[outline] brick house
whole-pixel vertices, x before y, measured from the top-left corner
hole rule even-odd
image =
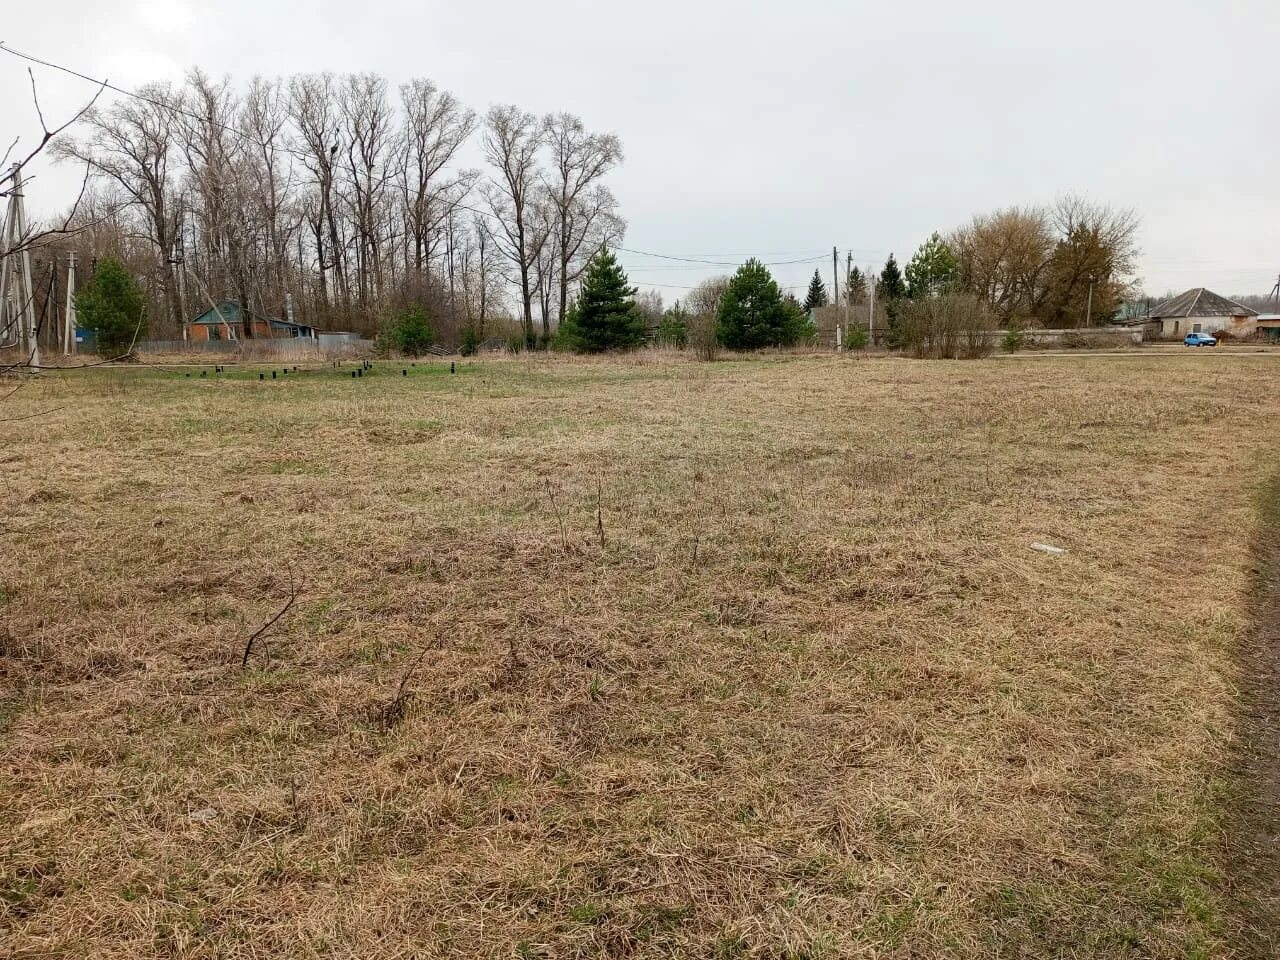
[[[210,308],[188,324],[188,339],[195,341],[244,340],[244,318],[238,301],[224,300],[219,302],[216,309]],[[316,338],[316,331],[314,327],[271,318],[250,312],[252,338],[257,339],[277,339]]]

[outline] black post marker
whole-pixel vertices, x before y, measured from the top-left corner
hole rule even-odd
[[[355,379],[357,375],[355,371],[351,371],[351,375],[350,373],[352,379]]]
[[[402,369],[402,376],[408,377],[407,376],[407,369]]]
[[[277,379],[277,372],[273,369],[271,373],[272,375],[272,379]]]
[[[261,372],[259,374],[259,380],[261,381],[265,379],[265,374]]]
[[[184,375],[188,378],[190,377],[190,373],[188,372]]]
[[[450,371],[452,375],[453,374],[456,373],[456,363],[452,361],[451,362],[451,367]]]

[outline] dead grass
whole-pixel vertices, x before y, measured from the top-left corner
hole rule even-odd
[[[155,369],[48,374],[7,402],[14,415],[60,407],[44,418],[2,424],[0,583],[0,945],[12,954],[111,957],[1221,957],[1235,954],[1235,930],[1218,863],[1219,808],[1235,729],[1237,644],[1247,632],[1255,486],[1266,474],[1276,406],[1271,358],[1131,357],[959,363],[785,358],[727,363],[506,360],[380,368],[359,381],[325,367],[261,384],[252,370],[205,381]],[[247,638],[286,604],[292,567],[299,596],[240,668]],[[1034,540],[1068,548],[1059,558],[1028,550]]]

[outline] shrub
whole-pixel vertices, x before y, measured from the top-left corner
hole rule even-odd
[[[699,360],[710,362],[716,360],[719,354],[720,342],[716,315],[712,313],[701,313],[690,318],[688,340]]]
[[[93,331],[98,354],[105,358],[121,357],[129,353],[137,339],[146,333],[145,303],[137,285],[120,262],[112,258],[104,258],[98,265],[92,277],[74,297],[79,324],[86,329]]]
[[[896,331],[901,347],[919,358],[973,359],[988,356],[994,349],[989,331],[994,324],[990,311],[984,302],[971,294],[948,292],[934,297],[902,303]]]
[[[477,353],[481,340],[479,332],[473,320],[468,320],[462,329],[459,349],[459,353],[463,356],[472,356]]]
[[[687,312],[683,310],[678,303],[664,312],[657,326],[656,337],[659,344],[683,349],[688,345],[689,335],[690,318]]]
[[[850,350],[863,350],[869,345],[869,334],[867,328],[862,326],[853,326],[848,329],[846,347]]]
[[[434,343],[434,334],[425,311],[420,305],[413,305],[389,321],[384,332],[385,339],[390,346],[401,354],[417,357]]]

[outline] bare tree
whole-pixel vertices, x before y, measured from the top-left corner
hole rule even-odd
[[[616,216],[616,204],[611,194],[599,184],[600,180],[623,160],[621,141],[614,134],[590,134],[579,118],[565,112],[547,116],[544,122],[549,149],[551,174],[547,182],[547,190],[553,207],[558,297],[556,309],[557,322],[563,323],[567,306],[569,285],[579,276],[586,263],[598,248],[586,250],[587,256],[580,257],[603,217]]]
[[[352,74],[344,78],[340,91],[339,110],[344,128],[346,146],[344,170],[354,231],[358,304],[365,308],[382,292],[381,244],[385,194],[389,178],[386,160],[392,139],[392,116],[387,97],[387,85],[385,79],[373,74]]]
[[[316,245],[317,266],[322,309],[327,313],[330,305],[328,274],[332,270],[332,299],[345,311],[348,306],[348,291],[345,273],[345,246],[339,232],[337,202],[338,156],[342,146],[332,74],[300,74],[289,81],[288,113],[296,135],[294,149],[302,164],[311,174],[315,195],[308,208],[308,218]]]
[[[493,234],[498,250],[515,268],[521,299],[521,319],[527,344],[535,343],[532,312],[534,289],[534,270],[546,236],[533,229],[531,215],[539,180],[538,155],[543,144],[544,128],[535,116],[510,105],[493,106],[486,116],[483,142],[485,157],[497,173],[485,186],[484,198],[498,225]]]
[[[178,138],[178,112],[183,106],[183,96],[167,84],[150,84],[139,90],[139,98],[123,99],[104,109],[93,108],[81,118],[89,132],[84,142],[64,137],[54,142],[54,153],[60,157],[86,163],[96,175],[115,184],[140,214],[146,237],[153,249],[154,267],[160,282],[170,323],[176,328],[182,313],[174,267],[174,246],[184,216],[177,180],[175,148]]]
[[[286,92],[281,81],[253,77],[240,107],[240,127],[251,137],[249,158],[251,196],[260,213],[265,274],[259,281],[258,299],[271,305],[274,310],[283,312],[289,280],[289,263],[292,241],[300,226],[302,215],[298,205],[292,201],[292,172],[288,167],[284,134],[288,120]]]
[[[448,171],[448,166],[477,126],[474,112],[462,106],[452,93],[439,90],[430,80],[414,79],[400,87],[404,129],[400,139],[397,178],[403,206],[410,263],[417,272],[428,270],[440,224],[472,188],[479,171]]]

